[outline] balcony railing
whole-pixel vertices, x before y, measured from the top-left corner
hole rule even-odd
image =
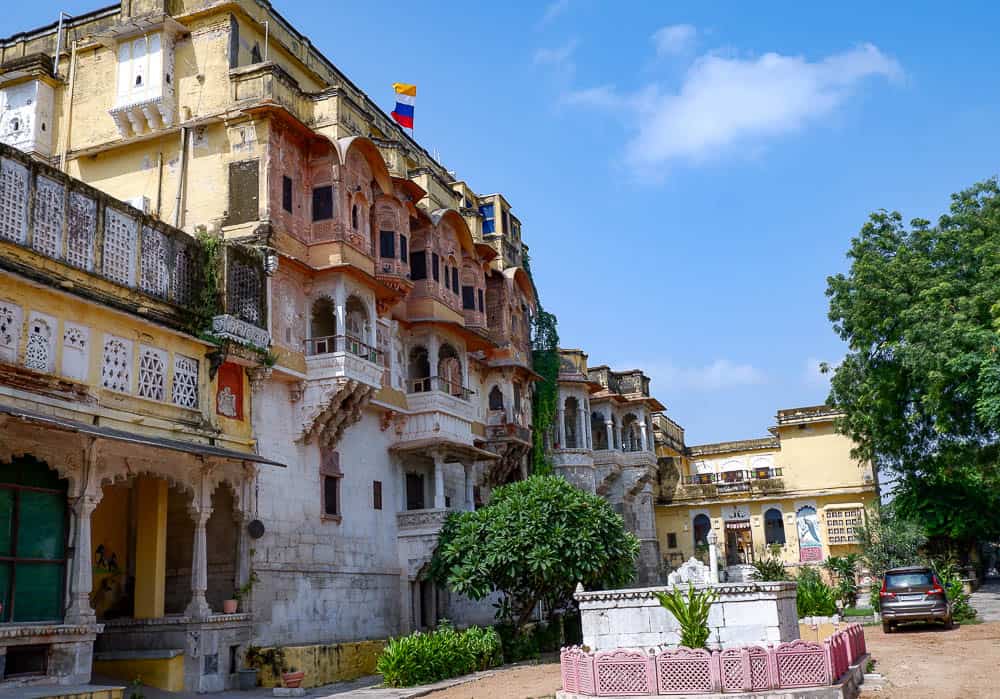
[[[737,493],[756,492],[771,492],[782,488],[782,483],[776,479],[782,478],[782,468],[758,468],[750,470],[743,470],[725,471],[721,473],[709,473],[688,475],[682,476],[681,483],[690,495],[708,496]]]
[[[381,351],[351,336],[343,335],[335,335],[308,339],[305,342],[305,351],[308,356],[328,354],[339,352],[347,352],[366,360],[377,364],[381,363],[382,355]]]
[[[462,400],[468,401],[475,392],[471,389],[464,387],[457,383],[448,380],[442,377],[433,376],[424,378],[410,379],[407,382],[407,393],[443,392]]]
[[[708,473],[687,475],[682,478],[685,485],[703,485],[721,483],[729,483],[750,482],[754,480],[763,480],[782,477],[782,468],[757,468],[759,469],[725,471],[721,473]]]

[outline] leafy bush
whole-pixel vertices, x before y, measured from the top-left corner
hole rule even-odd
[[[933,563],[933,567],[945,590],[948,598],[952,603],[952,616],[956,622],[970,621],[975,618],[977,611],[970,605],[970,596],[964,590],[959,567],[953,558],[947,557],[938,560]]]
[[[837,613],[835,592],[833,588],[824,582],[818,570],[813,567],[803,567],[796,578],[797,588],[796,602],[799,618],[810,616],[831,616]]]
[[[502,657],[500,637],[494,629],[475,627],[459,632],[449,625],[442,625],[436,630],[428,633],[416,632],[407,636],[391,639],[378,658],[375,670],[382,675],[386,686],[403,687],[430,683],[486,669],[500,664]]]
[[[696,592],[693,585],[689,583],[687,597],[676,586],[671,592],[658,592],[654,593],[662,606],[670,612],[677,620],[681,628],[680,645],[693,649],[704,648],[710,635],[708,619],[711,606],[718,598],[718,592],[712,589]]]
[[[853,606],[856,602],[859,588],[856,577],[856,569],[861,556],[855,552],[842,557],[831,556],[822,565],[833,575],[837,582],[836,592],[845,607]]]
[[[790,577],[782,560],[772,555],[767,558],[762,558],[754,561],[753,565],[755,569],[753,576],[755,580],[768,582],[777,581],[787,581]]]

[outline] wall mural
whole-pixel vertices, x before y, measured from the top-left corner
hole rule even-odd
[[[816,509],[810,506],[806,506],[799,509],[796,516],[800,555],[800,561],[817,561],[822,559],[822,544],[820,536],[818,515]]]

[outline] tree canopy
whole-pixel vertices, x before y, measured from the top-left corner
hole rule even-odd
[[[478,600],[498,590],[505,598],[500,617],[523,626],[539,602],[544,602],[549,610],[557,609],[569,601],[578,581],[589,587],[618,587],[628,583],[634,575],[634,563],[639,551],[638,539],[625,529],[623,520],[602,497],[580,490],[559,476],[535,475],[526,480],[506,485],[493,491],[491,502],[477,511],[452,513],[447,520],[440,535],[431,570],[433,577],[456,592]]]
[[[1000,477],[997,466],[1000,413],[1000,187],[991,179],[953,196],[949,214],[941,216],[937,225],[915,218],[907,228],[898,212],[873,213],[849,248],[850,271],[828,278],[829,316],[838,335],[849,344],[849,353],[833,373],[830,401],[847,413],[840,427],[857,442],[857,455],[897,474],[895,501],[901,515],[920,521],[930,536],[967,541],[1000,535]]]

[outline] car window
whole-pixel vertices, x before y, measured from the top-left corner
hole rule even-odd
[[[933,580],[931,571],[915,571],[917,572],[897,573],[891,573],[886,576],[886,590],[894,590],[918,587],[929,587],[933,586]]]

